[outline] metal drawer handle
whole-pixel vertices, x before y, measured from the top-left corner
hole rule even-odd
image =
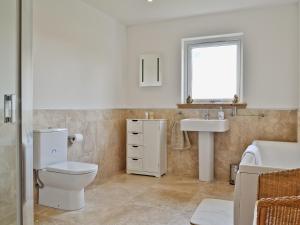
[[[131,133],[134,135],[138,135],[140,133],[135,132]]]
[[[4,95],[4,123],[15,123],[16,121],[16,95],[14,94],[10,94],[12,95]]]
[[[132,158],[132,160],[137,161],[139,160],[136,158]]]
[[[131,146],[134,148],[138,148],[140,146],[135,145]]]
[[[132,122],[138,122],[138,120],[132,120]]]

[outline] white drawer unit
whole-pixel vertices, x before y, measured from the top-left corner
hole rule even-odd
[[[136,119],[128,119],[127,122],[127,174],[137,174],[153,176],[159,177],[166,173],[167,169],[167,121],[155,119],[156,120]]]
[[[132,145],[143,145],[144,141],[143,142],[144,135],[142,133],[132,132],[128,132],[127,135],[127,144]]]
[[[127,131],[129,132],[133,132],[142,133],[143,131],[143,122],[139,120],[130,120],[129,124],[128,122],[127,125]]]
[[[143,146],[135,145],[128,145],[127,148],[127,156],[131,158],[143,158],[144,156],[144,148]]]
[[[127,158],[127,168],[130,170],[134,171],[138,171],[142,172],[143,170],[143,159],[133,158]]]

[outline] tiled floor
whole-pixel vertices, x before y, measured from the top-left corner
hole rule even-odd
[[[192,214],[203,198],[209,198],[232,199],[233,195],[233,187],[224,182],[202,183],[195,179],[170,176],[165,176],[160,179],[156,178],[123,174],[114,177],[104,183],[90,186],[86,191],[86,207],[80,211],[66,212],[40,206],[36,206],[35,219],[37,225],[135,225],[188,225]]]

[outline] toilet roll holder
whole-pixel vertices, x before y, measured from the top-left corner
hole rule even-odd
[[[83,138],[81,134],[72,134],[74,135],[70,135],[69,134],[68,139],[69,144],[73,145],[74,144],[77,142],[82,142],[82,140]]]

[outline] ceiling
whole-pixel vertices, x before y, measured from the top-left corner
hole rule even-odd
[[[131,25],[147,23],[159,21],[193,16],[226,11],[235,10],[246,8],[257,7],[268,5],[281,4],[285,3],[298,2],[298,0],[154,0],[150,3],[145,0],[82,0],[87,3],[116,18],[121,22],[127,25]]]

